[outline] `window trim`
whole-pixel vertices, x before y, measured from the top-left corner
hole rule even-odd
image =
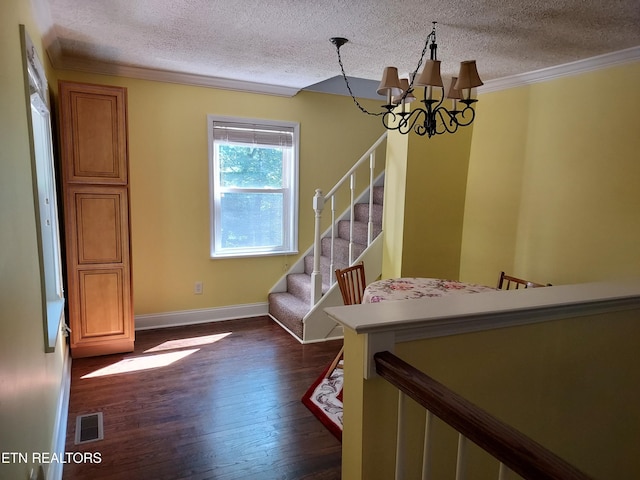
[[[296,254],[298,250],[298,221],[299,199],[299,131],[300,127],[298,122],[216,115],[208,114],[207,119],[208,141],[209,173],[210,256],[212,259],[225,258],[257,257]],[[214,156],[214,122],[223,122],[260,125],[287,128],[293,130],[292,160],[285,168],[291,172],[284,172],[290,180],[289,196],[285,194],[285,201],[289,208],[283,208],[285,230],[282,236],[288,238],[283,248],[263,247],[251,247],[216,249],[216,243],[218,239],[216,232],[216,222],[220,217],[220,204],[217,200],[217,190],[218,166]],[[258,189],[260,193],[277,192],[282,189]],[[241,189],[244,191],[252,189]]]
[[[32,172],[32,180],[37,237],[41,289],[44,347],[46,353],[55,352],[59,334],[65,321],[64,312],[65,299],[64,292],[60,230],[58,220],[56,181],[48,85],[44,69],[25,27],[21,23],[20,28],[28,132]]]

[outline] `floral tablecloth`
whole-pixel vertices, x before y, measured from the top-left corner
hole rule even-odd
[[[377,281],[368,285],[365,290],[362,303],[375,303],[386,301],[417,299],[428,297],[439,297],[462,293],[478,293],[483,292],[494,291],[497,289],[487,286],[460,282],[456,281],[431,278],[395,278]]]

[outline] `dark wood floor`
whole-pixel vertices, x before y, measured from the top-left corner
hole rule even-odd
[[[305,391],[339,351],[342,341],[301,345],[267,317],[262,317],[184,327],[138,332],[135,353],[73,360],[66,451],[100,453],[101,464],[69,463],[64,466],[63,480],[191,479],[250,480],[304,479],[340,479],[341,444],[309,411],[300,400]],[[76,416],[101,411],[104,418],[104,440],[78,445],[74,444]],[[125,366],[133,369],[152,365],[155,360],[186,354],[170,364],[148,369],[83,378],[106,367]],[[172,344],[164,344],[172,340],[183,340]]]

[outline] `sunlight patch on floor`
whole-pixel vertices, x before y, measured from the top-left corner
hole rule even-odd
[[[198,351],[200,349],[193,349],[174,352],[150,355],[143,356],[139,357],[127,358],[106,367],[97,370],[81,377],[84,379],[132,372],[159,368],[167,366]]]
[[[144,353],[176,349],[188,347],[192,347],[215,343],[216,342],[230,335],[233,332],[227,332],[225,333],[180,339],[167,341],[152,348],[145,351]]]

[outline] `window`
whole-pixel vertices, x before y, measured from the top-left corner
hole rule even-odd
[[[297,253],[298,169],[298,149],[299,127],[297,123],[208,116],[210,156],[211,257],[252,256]]]
[[[27,109],[31,147],[32,170],[35,174],[33,183],[38,241],[41,281],[45,351],[54,352],[61,323],[64,321],[64,296],[60,240],[58,218],[56,185],[52,145],[52,135],[47,80],[42,66],[24,26],[20,25],[24,63],[24,73],[28,80],[25,84],[28,102]]]

